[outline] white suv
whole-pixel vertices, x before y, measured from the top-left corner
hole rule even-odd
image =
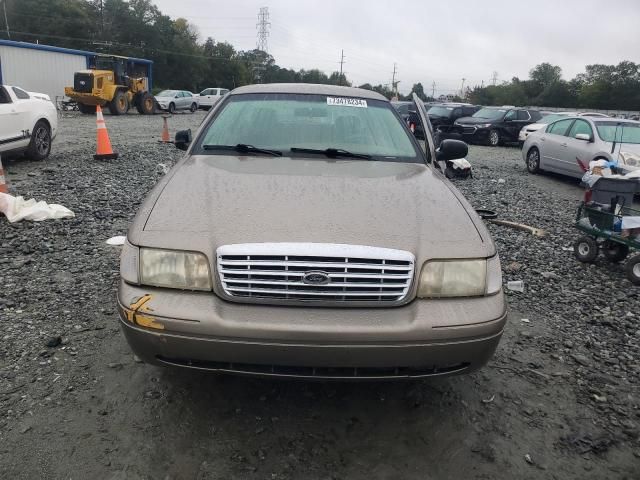
[[[225,95],[230,92],[228,89],[220,88],[208,88],[199,93],[200,98],[199,107],[207,110],[211,108]]]
[[[57,133],[58,121],[56,108],[47,94],[28,92],[16,86],[1,85],[0,90],[0,152],[24,153],[33,160],[41,160],[49,156],[51,145]]]

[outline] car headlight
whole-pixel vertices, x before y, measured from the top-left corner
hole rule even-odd
[[[476,127],[479,128],[488,128],[492,127],[492,125],[491,123],[488,123],[484,124],[477,124]]]
[[[418,291],[418,298],[468,297],[490,295],[498,293],[502,287],[502,279],[500,261],[497,254],[493,257],[488,259],[458,260],[437,260],[429,261],[424,264],[420,275]]]
[[[148,248],[139,248],[140,283],[145,285],[190,290],[211,290],[212,288],[209,265],[206,256],[200,253]]]

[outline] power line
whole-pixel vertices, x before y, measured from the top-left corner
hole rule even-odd
[[[257,49],[264,52],[268,52],[268,44],[267,39],[269,35],[269,28],[271,24],[269,21],[269,14],[268,7],[261,7],[259,11],[258,18],[258,22],[256,25],[258,29],[257,45]]]

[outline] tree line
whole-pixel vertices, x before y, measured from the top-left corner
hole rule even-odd
[[[0,15],[0,38],[53,45],[61,47],[149,59],[154,62],[154,83],[157,88],[171,88],[195,91],[214,86],[233,88],[252,83],[297,82],[351,85],[346,77],[335,72],[328,75],[318,69],[296,70],[279,67],[272,56],[258,49],[243,51],[238,50],[230,43],[209,37],[201,41],[196,27],[183,18],[173,19],[163,13],[149,0],[6,0],[7,22],[3,22],[4,16]]]
[[[636,111],[640,109],[640,65],[630,61],[624,61],[616,65],[595,64],[586,66],[584,72],[567,81],[563,79],[561,67],[547,63],[541,63],[530,70],[528,79],[524,80],[515,77],[510,81],[495,85],[482,85],[467,89],[464,93],[464,98],[457,96],[455,101],[465,101],[479,105],[502,105],[624,110]],[[422,85],[418,83],[412,89],[424,100],[432,100],[425,95]]]
[[[294,82],[352,85],[347,77],[336,72],[328,74],[318,69],[296,70],[280,67],[270,54],[256,49],[243,51],[226,42],[209,37],[201,41],[196,27],[183,18],[173,19],[163,13],[149,0],[5,0],[6,20],[0,31],[0,38],[32,42],[153,60],[155,87],[183,89],[197,92],[206,87],[217,86],[232,88],[252,83]],[[454,99],[484,105],[501,105],[640,110],[640,64],[624,60],[617,65],[587,65],[584,72],[569,80],[563,80],[560,66],[543,63],[534,67],[525,81],[517,78],[495,85],[481,85],[470,88]],[[389,99],[395,94],[387,85],[365,83],[359,87],[379,92]],[[399,95],[400,99],[410,99],[413,92],[425,101],[436,100],[426,95],[422,84],[417,82],[407,96]]]

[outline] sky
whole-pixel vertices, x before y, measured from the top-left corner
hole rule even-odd
[[[299,69],[319,68],[328,74],[339,69],[340,51],[344,50],[344,72],[353,84],[391,84],[395,64],[399,91],[409,93],[414,83],[421,82],[428,94],[440,95],[459,92],[463,85],[470,86],[491,83],[496,71],[498,83],[516,77],[526,79],[531,68],[544,61],[561,67],[566,80],[584,71],[584,65],[597,63],[614,64],[626,59],[640,64],[640,0],[533,0],[526,2],[518,0],[438,0],[391,0],[238,0],[231,2],[217,0],[153,0],[161,11],[174,18],[183,17],[196,26],[203,42],[209,35],[217,41],[227,41],[241,51],[256,48],[259,7],[268,7],[269,21],[268,51],[280,67]]]

